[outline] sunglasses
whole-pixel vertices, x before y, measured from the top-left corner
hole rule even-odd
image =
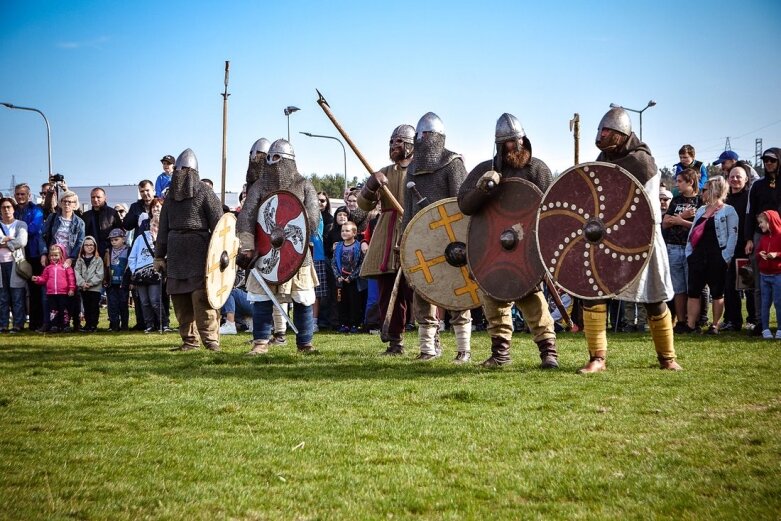
[[[319,202],[321,203],[325,203],[328,201],[325,199],[319,199]]]
[[[762,160],[767,163],[777,163],[779,159],[775,158],[767,157],[763,157]]]

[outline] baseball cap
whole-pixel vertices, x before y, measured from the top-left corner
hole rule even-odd
[[[669,200],[672,199],[672,194],[670,191],[663,187],[661,187],[659,193],[660,200],[661,199],[665,199]]]
[[[737,153],[731,150],[728,150],[721,153],[718,159],[711,164],[718,165],[722,164],[726,160],[730,160],[737,161],[739,157]]]
[[[769,158],[778,160],[779,159],[774,151],[769,149],[762,154],[761,159]]]
[[[110,238],[109,239],[117,237],[125,237],[125,231],[120,228],[115,228],[110,231],[108,238]]]
[[[164,162],[168,162],[172,164],[175,164],[176,160],[175,159],[172,155],[166,155],[159,161]]]

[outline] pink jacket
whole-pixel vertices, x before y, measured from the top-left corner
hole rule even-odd
[[[46,285],[46,291],[47,295],[66,295],[71,291],[76,291],[76,283],[74,270],[70,267],[66,268],[62,265],[64,256],[61,253],[61,260],[57,263],[48,264],[44,269],[42,273],[35,281],[39,285]]]

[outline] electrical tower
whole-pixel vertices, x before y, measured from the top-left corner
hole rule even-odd
[[[761,155],[763,151],[763,142],[762,138],[757,138],[755,141],[755,159],[754,166],[759,166],[761,159]]]
[[[726,137],[725,146],[725,151],[731,150],[730,138],[728,137]]]

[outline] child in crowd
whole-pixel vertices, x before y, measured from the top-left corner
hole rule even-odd
[[[64,331],[66,327],[65,316],[66,311],[72,307],[72,298],[75,294],[76,282],[73,269],[64,265],[65,258],[61,247],[54,243],[49,249],[49,262],[40,276],[32,277],[33,282],[40,285],[45,285],[49,309],[57,313],[48,330],[53,333]]]
[[[763,235],[758,244],[758,265],[760,273],[762,335],[764,339],[773,339],[769,326],[769,319],[771,302],[775,306],[777,321],[776,339],[781,339],[781,328],[778,328],[778,319],[781,315],[781,218],[776,210],[769,210],[758,214],[757,219],[758,225]]]
[[[97,254],[97,241],[91,236],[86,236],[74,267],[76,284],[80,292],[84,310],[85,323],[84,332],[96,332],[99,319],[101,291],[105,272],[103,260]]]
[[[363,321],[363,310],[361,292],[364,288],[360,287],[362,280],[359,276],[363,255],[360,244],[356,239],[357,233],[357,227],[353,221],[347,221],[341,228],[342,241],[336,244],[332,262],[332,268],[336,281],[339,318],[341,326],[338,331],[346,333],[357,333],[359,327]]]
[[[129,249],[125,243],[125,232],[119,228],[114,228],[109,234],[111,248],[106,251],[104,262],[107,267],[104,284],[108,301],[109,329],[115,332],[128,329],[128,321],[129,309],[128,305],[129,291],[124,279],[124,273],[128,266]]]
[[[145,322],[145,333],[151,333],[157,330],[163,331],[169,329],[168,315],[162,312],[162,281],[160,273],[154,270],[153,264],[155,251],[155,246],[159,225],[158,216],[153,216],[149,226],[149,230],[143,232],[139,230],[139,234],[132,247],[128,259],[128,268],[132,274],[132,283],[137,290],[143,310],[142,314]]]

